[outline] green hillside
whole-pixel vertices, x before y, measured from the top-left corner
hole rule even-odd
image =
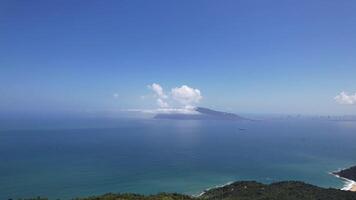
[[[173,194],[163,193],[145,196],[136,194],[107,194],[99,196],[80,198],[73,198],[76,200],[356,200],[356,192],[343,191],[336,189],[329,188],[329,189],[322,188],[301,182],[295,181],[288,181],[275,183],[267,185],[253,181],[240,181],[220,188],[212,189],[208,191],[200,197],[195,197],[179,194]],[[48,200],[45,198],[38,198],[28,199],[25,200]]]

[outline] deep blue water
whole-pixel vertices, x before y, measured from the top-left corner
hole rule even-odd
[[[147,194],[161,192],[179,192],[189,194],[197,194],[207,188],[237,180],[255,180],[267,183],[283,180],[299,180],[325,187],[342,187],[343,183],[327,173],[356,163],[356,122],[346,122],[303,120],[258,121],[250,122],[148,120],[134,120],[112,119],[110,120],[87,120],[67,122],[63,121],[38,121],[20,125],[18,130],[7,128],[2,124],[0,131],[0,199],[41,196],[66,199],[73,197],[101,194],[109,192],[131,192]]]

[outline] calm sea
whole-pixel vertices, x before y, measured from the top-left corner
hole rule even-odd
[[[111,192],[132,192],[146,194],[161,192],[177,192],[189,194],[197,194],[207,188],[237,180],[255,180],[266,183],[284,180],[299,180],[325,187],[342,188],[343,182],[327,173],[356,163],[356,122],[319,121],[315,120],[287,120],[240,122],[212,121],[195,121],[112,119],[67,121],[66,120],[44,121],[39,120],[16,126],[16,122],[5,122],[15,127],[22,128],[16,130],[2,125],[0,131],[0,199],[46,196],[52,199],[60,198],[65,199],[82,196],[95,195]]]

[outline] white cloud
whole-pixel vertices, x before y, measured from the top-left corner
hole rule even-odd
[[[192,88],[186,85],[182,85],[181,87],[176,87],[172,89],[170,93],[167,96],[160,84],[154,83],[150,85],[148,85],[148,88],[154,92],[154,97],[156,100],[157,105],[161,108],[168,108],[172,106],[170,105],[182,106],[186,109],[192,109],[195,105],[199,103],[202,98],[202,97],[201,93],[199,89]]]
[[[159,98],[156,100],[158,105],[159,106],[163,108],[165,108],[169,107],[169,104],[160,98]]]
[[[114,93],[113,96],[114,98],[118,98],[119,96],[119,94],[118,93]]]
[[[167,97],[167,95],[165,95],[163,89],[159,84],[153,83],[152,85],[148,85],[148,88],[152,90],[158,97],[162,99],[166,99]]]
[[[339,103],[339,104],[343,104],[354,105],[356,104],[356,93],[353,95],[349,95],[345,92],[344,91],[342,92],[338,95],[334,97],[335,101]]]
[[[163,88],[158,84],[156,83],[151,84],[153,85],[148,85],[148,88],[152,90],[155,93],[155,97],[158,99],[156,101],[158,106],[164,108],[170,107],[169,106],[169,104],[163,99],[167,99],[168,97],[168,96],[164,94]]]
[[[184,86],[173,88],[171,91],[172,98],[181,104],[185,106],[190,106],[199,103],[202,98],[202,96],[200,90],[192,88],[186,85],[182,85]]]

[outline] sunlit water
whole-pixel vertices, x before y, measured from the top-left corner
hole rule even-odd
[[[42,125],[40,121],[20,130],[4,128],[0,131],[0,199],[46,196],[52,199],[60,198],[65,199],[81,196],[96,195],[111,192],[131,192],[147,194],[161,192],[177,192],[189,194],[197,194],[207,188],[237,180],[255,180],[266,183],[284,180],[299,180],[325,187],[342,188],[343,182],[327,173],[356,163],[356,122],[345,122],[305,120],[256,121],[242,122],[210,121],[139,120],[110,120],[106,124],[105,120],[81,120],[76,127],[74,120],[69,126],[65,120]]]

